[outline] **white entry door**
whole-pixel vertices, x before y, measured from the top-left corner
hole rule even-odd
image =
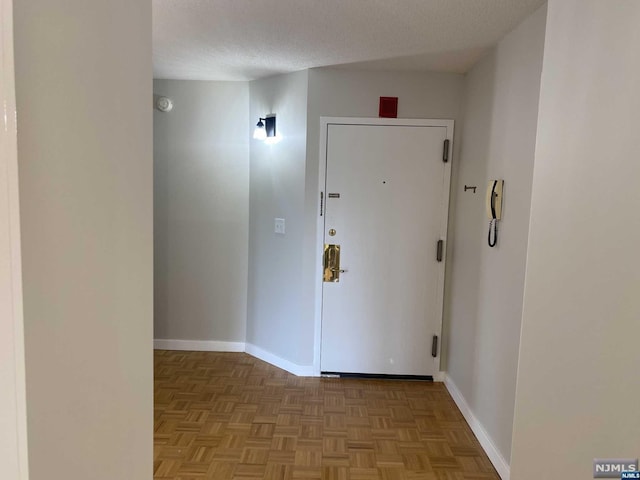
[[[321,372],[431,376],[439,371],[439,346],[432,352],[434,336],[440,337],[442,313],[444,276],[444,243],[446,235],[450,178],[450,161],[444,161],[444,148],[448,159],[453,131],[453,121],[400,121],[364,120],[360,123],[323,121],[326,137],[326,164],[324,196],[324,244],[331,263],[339,249],[340,267],[323,271],[321,343]],[[441,262],[436,258],[440,239],[442,249]],[[329,282],[336,273],[340,273],[338,281]]]

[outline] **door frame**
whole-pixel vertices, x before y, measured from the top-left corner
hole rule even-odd
[[[24,347],[24,331],[19,203],[15,82],[13,32],[13,0],[0,0],[0,103],[2,111],[0,118],[0,233],[0,299],[0,390],[3,396],[0,402],[0,462],[10,478],[27,480],[29,475],[27,448],[26,377]]]
[[[446,267],[447,233],[449,212],[452,156],[453,152],[454,120],[440,119],[407,119],[352,117],[330,117],[320,116],[319,168],[318,187],[316,194],[317,202],[315,264],[315,291],[313,371],[315,376],[321,376],[321,344],[322,322],[323,290],[322,274],[323,272],[322,263],[324,243],[325,215],[320,216],[320,196],[324,194],[323,211],[326,203],[325,185],[326,181],[327,153],[327,134],[329,125],[399,126],[442,127],[446,128],[446,138],[449,142],[449,161],[445,163],[444,183],[448,193],[442,201],[440,236],[444,243],[443,260],[440,265],[439,273],[437,298],[439,303],[440,319],[437,329],[437,334],[439,339],[437,360],[441,366],[442,330],[445,276]],[[443,381],[444,377],[443,372],[433,376],[435,381]]]

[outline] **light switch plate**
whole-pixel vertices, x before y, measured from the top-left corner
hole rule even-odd
[[[274,229],[275,233],[278,234],[284,235],[285,233],[285,219],[283,218],[275,218]]]

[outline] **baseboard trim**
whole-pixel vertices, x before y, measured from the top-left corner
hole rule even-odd
[[[289,372],[295,375],[308,377],[311,376],[315,376],[313,365],[305,366],[299,365],[282,358],[272,353],[262,349],[252,344],[248,343],[245,346],[245,352],[257,358]]]
[[[245,352],[245,342],[214,341],[210,340],[194,340],[172,339],[154,339],[154,349],[189,351],[206,351],[229,352]]]
[[[172,339],[154,339],[154,349],[163,350],[194,351],[237,352],[245,352],[257,358],[298,376],[317,376],[312,365],[306,366],[298,365],[249,343],[239,342],[214,341]]]
[[[446,377],[446,372],[441,371],[437,371],[433,376],[433,381],[436,382],[444,382]]]
[[[492,440],[488,433],[473,413],[462,394],[453,381],[449,376],[445,374],[444,379],[444,383],[447,389],[487,455],[500,476],[502,480],[510,480],[510,466],[499,451]]]

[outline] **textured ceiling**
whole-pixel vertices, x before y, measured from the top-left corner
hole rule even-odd
[[[545,0],[153,0],[153,58],[155,78],[210,80],[249,80],[275,74],[322,66],[347,65],[365,69],[425,70],[464,73],[497,41],[542,4]]]

